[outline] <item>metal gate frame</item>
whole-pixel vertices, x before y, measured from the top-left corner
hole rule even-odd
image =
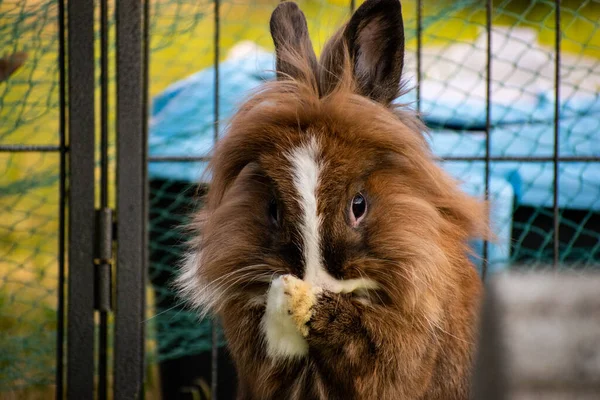
[[[109,208],[108,75],[108,0],[100,1],[101,52],[100,181],[100,209],[95,209],[95,145],[97,136],[95,120],[94,0],[59,0],[60,121],[60,182],[61,211],[59,297],[59,322],[56,384],[56,398],[78,399],[107,398],[109,368],[107,356],[109,330],[108,315],[114,312],[113,399],[142,398],[144,377],[144,328],[147,227],[146,151],[147,145],[147,29],[148,1],[124,0],[116,1],[116,70],[117,74],[116,131],[116,191],[117,199],[115,212]],[[68,210],[68,243],[65,242],[65,214]],[[97,345],[95,338],[95,316],[99,319]],[[68,247],[68,275],[63,253]]]
[[[116,36],[117,100],[114,110],[117,116],[116,129],[116,189],[117,201],[115,211],[109,208],[109,171],[108,14],[108,0],[100,0],[101,66],[100,132],[96,132],[95,71],[95,5],[93,0],[57,0],[58,16],[59,116],[59,145],[0,145],[0,152],[55,153],[60,156],[59,181],[58,278],[56,364],[56,399],[81,399],[108,398],[109,380],[112,385],[114,399],[144,398],[144,347],[145,279],[147,267],[147,162],[148,0],[120,0],[115,3]],[[111,328],[108,322],[111,312],[114,316],[112,380],[109,378],[108,339]],[[96,185],[96,150],[100,150],[100,186]],[[95,203],[97,188],[100,200],[100,208]],[[100,149],[95,148],[97,138],[100,142]]]

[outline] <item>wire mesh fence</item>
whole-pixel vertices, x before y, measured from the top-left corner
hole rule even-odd
[[[56,250],[58,246],[58,221],[56,217],[59,208],[58,185],[58,157],[53,154],[4,154],[0,155],[0,200],[2,216],[0,226],[1,265],[0,270],[0,363],[0,388],[7,389],[21,389],[25,387],[51,385],[54,379],[53,373],[56,355],[56,336],[57,322],[56,309],[57,261]]]
[[[431,129],[429,138],[434,154],[446,160],[443,165],[471,194],[490,197],[497,241],[488,245],[474,243],[479,256],[487,255],[486,267],[490,273],[508,268],[533,268],[557,261],[568,268],[594,268],[600,262],[600,123],[600,1],[508,0],[492,1],[488,15],[485,2],[472,0],[452,1],[402,1],[407,43],[406,80],[413,90],[398,100],[420,110]],[[200,206],[196,185],[201,179],[216,132],[223,134],[227,120],[244,96],[261,82],[273,78],[272,44],[268,31],[268,19],[277,1],[153,0],[149,2],[150,77],[148,90],[151,98],[149,130],[150,228],[148,311],[148,359],[151,366],[161,362],[163,391],[191,390],[210,392],[209,382],[193,383],[199,377],[209,378],[213,334],[210,321],[201,321],[179,304],[169,284],[182,251],[186,233],[180,229],[191,211]],[[59,248],[59,167],[60,133],[58,9],[57,0],[0,0],[0,34],[5,38],[0,53],[5,67],[13,54],[27,54],[20,67],[0,82],[0,374],[0,394],[23,390],[42,390],[54,384],[56,345]],[[318,55],[326,40],[360,2],[345,0],[300,1]],[[108,2],[108,35],[114,35],[114,2]],[[114,67],[109,64],[109,102],[114,101]],[[109,151],[113,171],[115,132],[109,131]],[[167,373],[198,365],[195,373]],[[96,46],[99,59],[100,35],[98,28]],[[560,53],[557,75],[557,37]],[[114,192],[108,201],[114,205]]]

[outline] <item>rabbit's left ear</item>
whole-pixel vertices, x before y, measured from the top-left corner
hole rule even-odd
[[[317,60],[309,35],[306,19],[303,13],[295,3],[286,1],[279,4],[273,12],[270,21],[270,30],[274,42],[276,54],[276,67],[279,79],[285,79],[289,77],[295,79],[315,81],[318,72],[318,65]]]
[[[355,12],[346,26],[337,35],[333,37],[324,50],[321,61],[325,69],[321,84],[325,86],[326,93],[335,85],[340,68],[344,68],[342,59],[349,55],[353,70],[353,76],[360,94],[386,105],[390,103],[398,96],[404,60],[405,39],[400,0],[366,0]]]

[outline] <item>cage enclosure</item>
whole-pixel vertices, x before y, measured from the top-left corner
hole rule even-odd
[[[210,177],[205,170],[215,141],[226,132],[227,122],[243,99],[264,81],[274,79],[274,62],[268,22],[277,1],[173,0],[0,0],[0,33],[4,39],[0,61],[0,398],[42,397],[113,398],[232,398],[236,379],[217,320],[201,320],[179,300],[171,285],[188,238],[184,227],[192,212],[200,208]],[[460,181],[465,192],[491,200],[495,242],[473,242],[473,258],[483,278],[503,271],[547,269],[585,271],[598,269],[600,255],[600,0],[460,0],[402,0],[406,37],[405,81],[409,91],[397,101],[420,112],[430,130],[426,139],[445,170]],[[305,12],[316,52],[361,2],[342,0],[298,1]]]

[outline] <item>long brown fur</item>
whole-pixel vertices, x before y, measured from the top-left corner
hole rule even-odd
[[[193,226],[195,236],[180,284],[185,297],[198,307],[218,313],[239,374],[239,399],[467,399],[481,288],[480,280],[469,258],[469,239],[488,236],[485,204],[464,194],[453,181],[434,161],[423,135],[424,128],[415,114],[390,104],[398,93],[399,79],[390,92],[389,81],[400,77],[404,43],[402,29],[398,30],[399,3],[395,0],[368,0],[326,46],[318,64],[307,41],[308,33],[292,25],[305,22],[302,14],[292,2],[279,5],[271,24],[276,39],[279,80],[266,84],[242,105],[230,123],[226,137],[217,145],[210,167],[212,178],[204,209],[198,215]],[[318,140],[323,168],[317,195],[323,234],[322,248],[327,271],[337,279],[370,278],[380,286],[367,294],[368,302],[349,294],[325,292],[319,296],[307,325],[308,355],[285,360],[272,359],[267,354],[261,325],[269,286],[275,277],[287,274],[303,278],[302,244],[298,232],[301,214],[286,155],[309,138]],[[369,211],[359,228],[349,228],[346,217],[349,201],[356,192],[366,193]],[[280,203],[281,221],[277,228],[269,224],[268,207],[274,197]],[[401,34],[391,53],[381,37]],[[373,66],[357,65],[357,57],[379,58]],[[302,32],[293,41],[282,40],[282,32]],[[386,15],[396,13],[390,21]]]

